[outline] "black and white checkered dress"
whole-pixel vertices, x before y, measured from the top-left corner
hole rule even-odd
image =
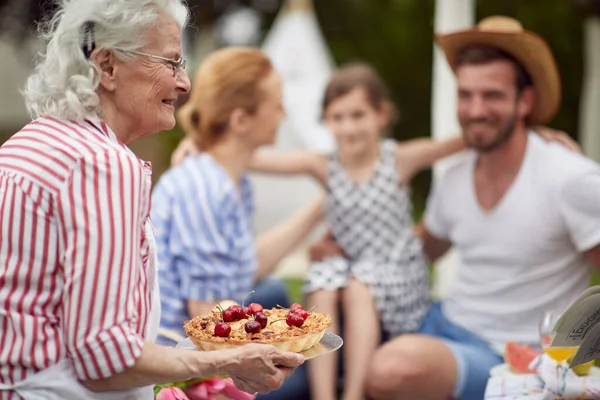
[[[428,274],[421,244],[413,235],[412,207],[409,190],[400,184],[397,171],[395,151],[396,143],[392,140],[384,140],[381,144],[380,159],[373,176],[367,181],[356,183],[346,174],[336,154],[332,155],[329,165],[328,180],[327,216],[336,240],[344,250],[347,257],[335,257],[311,265],[306,278],[305,291],[310,292],[321,289],[335,290],[345,287],[349,278],[354,277],[370,286],[385,330],[390,336],[417,330],[428,308],[430,291]]]

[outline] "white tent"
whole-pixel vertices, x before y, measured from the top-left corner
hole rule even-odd
[[[432,136],[438,139],[446,138],[457,135],[461,130],[456,115],[456,81],[442,51],[434,44],[433,88],[432,99]],[[435,11],[435,33],[445,33],[473,26],[475,15],[475,0],[437,0]],[[460,262],[456,250],[452,250],[436,262],[434,273],[435,285],[432,292],[435,297],[442,297],[447,293]],[[434,184],[447,167],[451,159],[446,159],[439,162],[434,168]]]
[[[332,137],[320,122],[320,105],[324,88],[333,70],[334,65],[318,26],[314,12],[309,0],[295,0],[287,2],[264,41],[263,49],[271,58],[277,70],[282,74],[284,90],[284,104],[288,115],[279,130],[276,144],[272,148],[263,151],[286,151],[298,149],[308,149],[318,151],[330,151],[333,147]],[[259,233],[281,222],[317,197],[320,189],[316,183],[307,177],[277,177],[256,174],[252,177],[255,190],[256,214],[255,225]]]

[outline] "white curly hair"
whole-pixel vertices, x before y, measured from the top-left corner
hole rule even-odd
[[[36,61],[35,72],[28,78],[22,93],[31,118],[47,115],[62,119],[82,120],[87,114],[100,112],[100,103],[97,91],[100,73],[98,67],[84,55],[83,49],[84,39],[84,28],[87,22],[94,23],[94,39],[96,47],[114,49],[117,57],[126,57],[125,52],[137,51],[146,45],[148,30],[162,14],[173,17],[183,30],[190,14],[183,0],[63,0],[55,14],[40,26],[39,33],[45,44]]]

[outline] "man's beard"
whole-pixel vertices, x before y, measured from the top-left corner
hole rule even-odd
[[[510,119],[504,127],[502,127],[494,139],[489,143],[480,144],[472,142],[468,136],[469,135],[465,135],[465,140],[468,147],[473,149],[481,153],[488,153],[493,151],[501,147],[506,143],[507,143],[514,133],[518,117],[516,109]],[[478,120],[472,120],[468,123],[486,122],[485,118]]]

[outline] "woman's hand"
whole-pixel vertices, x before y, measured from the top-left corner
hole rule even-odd
[[[550,142],[557,142],[563,145],[568,149],[577,153],[582,153],[582,150],[577,142],[570,137],[566,132],[556,130],[543,126],[536,126],[531,128],[534,131],[547,141]]]
[[[232,378],[237,388],[248,393],[266,393],[278,389],[283,384],[284,380],[292,374],[296,367],[304,363],[304,357],[296,353],[290,352],[283,352],[271,345],[259,344],[251,344],[230,350],[230,360],[228,360],[224,368],[226,373]]]
[[[200,152],[196,146],[191,138],[185,137],[179,144],[173,153],[171,157],[171,166],[175,166],[179,164],[188,156],[194,156],[199,154]]]

